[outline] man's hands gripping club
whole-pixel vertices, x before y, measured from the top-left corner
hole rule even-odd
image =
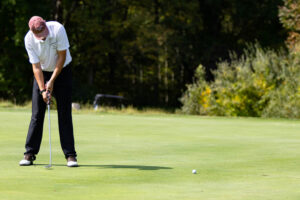
[[[47,92],[42,92],[42,96],[45,103],[49,102],[48,101],[48,98],[51,99],[53,88],[54,82],[55,80],[61,72],[63,68],[64,63],[66,58],[66,50],[61,50],[63,51],[57,51],[58,55],[56,66],[49,81],[44,85],[44,78],[43,73],[41,68],[41,64],[39,63],[32,64],[34,76],[41,91],[45,90]]]
[[[43,99],[46,104],[49,105],[51,100],[53,88],[53,83],[50,81],[46,83],[45,88],[46,86],[46,91],[42,93]]]
[[[32,64],[33,71],[34,75],[35,78],[37,83],[40,90],[40,95],[41,93],[44,102],[47,103],[49,98],[50,101],[51,99],[53,88],[54,81],[52,78],[52,80],[50,79],[45,85],[44,82],[44,78],[40,63],[34,63],[36,64]]]

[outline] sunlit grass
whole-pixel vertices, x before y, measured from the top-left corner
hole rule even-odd
[[[52,170],[47,170],[43,167],[48,164],[49,156],[47,122],[44,128],[45,133],[41,148],[34,166],[26,167],[19,167],[18,163],[24,151],[24,144],[31,114],[30,110],[3,108],[0,111],[0,199],[10,200],[27,199],[58,199],[71,200],[87,199],[96,200],[100,199],[111,200],[120,199],[141,200],[180,200],[184,199],[195,200],[224,200],[264,200],[268,199],[277,200],[287,199],[292,200],[299,200],[300,170],[300,125],[299,120],[205,117],[160,114],[106,113],[98,111],[77,111],[73,113],[76,147],[80,168],[71,169],[66,167],[66,163],[59,142],[56,110],[51,110],[53,161],[54,165]],[[192,169],[197,169],[198,174],[192,174]]]

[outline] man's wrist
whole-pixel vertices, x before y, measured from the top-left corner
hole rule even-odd
[[[40,91],[41,96],[45,91],[46,93],[46,89],[44,89]]]

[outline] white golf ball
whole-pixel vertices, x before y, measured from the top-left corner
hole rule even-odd
[[[192,172],[194,174],[198,173],[197,172],[196,169],[193,169]]]

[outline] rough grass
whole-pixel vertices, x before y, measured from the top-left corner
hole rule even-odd
[[[96,112],[73,113],[73,118],[78,156],[80,168],[67,168],[60,146],[58,136],[56,111],[51,110],[53,155],[54,166],[52,170],[47,170],[43,167],[49,162],[47,122],[44,128],[44,138],[41,149],[34,166],[26,167],[19,167],[18,163],[24,151],[24,143],[31,113],[29,109],[11,109],[1,108],[0,113],[0,199],[10,200],[27,199],[60,199],[69,200],[90,199],[100,199],[111,200],[115,199],[146,200],[172,200],[177,199],[200,200],[198,199],[213,200],[217,199],[224,200],[281,200],[285,199],[296,200],[300,199],[300,125],[299,121],[287,120],[273,120],[249,118],[222,118],[151,114],[125,114],[117,113],[111,114]],[[192,169],[197,169],[198,174],[192,174]]]
[[[88,104],[80,104],[80,108],[79,110],[73,109],[73,113],[77,114],[81,114],[86,113],[84,114],[91,113],[99,113],[104,114],[102,113],[119,114],[161,114],[170,114],[174,113],[174,109],[170,109],[154,108],[149,107],[141,108],[141,109],[131,106],[123,107],[119,108],[115,107],[103,106],[100,107],[96,110],[94,110],[93,106],[94,105],[86,103]],[[26,102],[22,105],[18,105],[11,102],[12,101],[8,101],[2,100],[0,98],[0,110],[6,109],[13,110],[30,110],[31,108],[31,101]],[[56,109],[56,106],[55,97],[52,101],[51,109]]]

